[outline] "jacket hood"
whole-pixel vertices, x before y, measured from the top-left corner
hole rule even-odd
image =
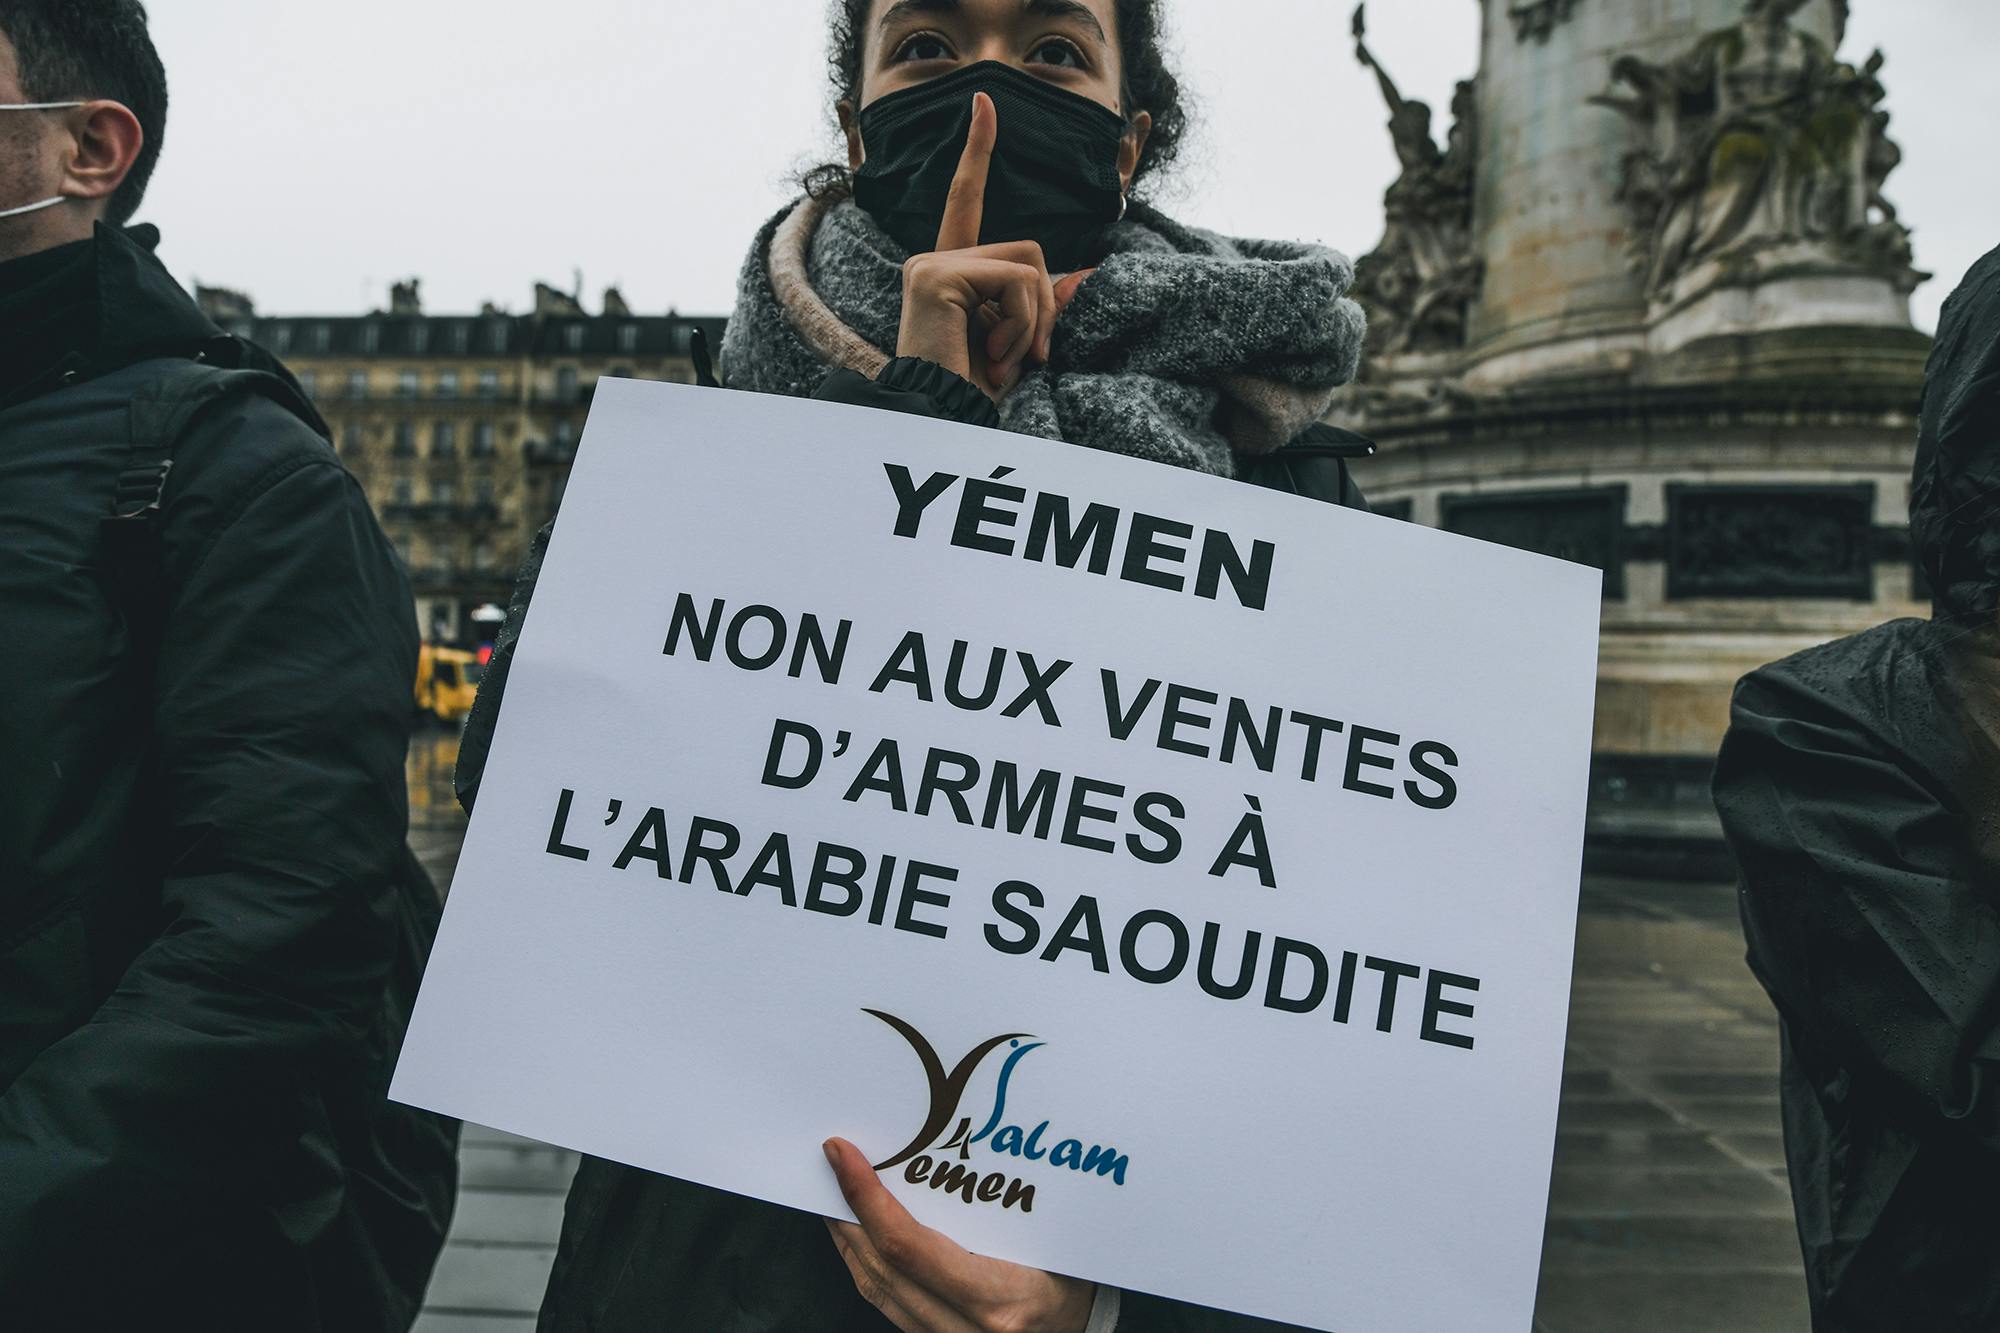
[[[1917,558],[1931,582],[1937,619],[1990,619],[2000,605],[2000,247],[1979,260],[1943,306],[1937,337],[1926,370],[1918,448],[1913,475],[1910,522]]]

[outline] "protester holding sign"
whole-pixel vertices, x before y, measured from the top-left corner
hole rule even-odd
[[[761,230],[744,269],[721,365],[726,386],[929,415],[1272,484],[1361,507],[1339,457],[1368,445],[1317,423],[1357,367],[1363,327],[1347,258],[1316,246],[1232,240],[1178,224],[1132,197],[1133,188],[1172,157],[1186,122],[1176,82],[1163,63],[1158,0],[847,0],[836,6],[832,38],[848,167],[813,173],[806,195]],[[1114,1291],[973,1255],[913,1221],[854,1146],[833,1138],[826,1155],[860,1224],[835,1223],[593,1157],[578,1172],[542,1317],[543,1329],[695,1328],[731,1333],[813,1329],[1233,1329],[1273,1325]],[[544,531],[519,588],[461,750],[459,793],[472,805],[548,533]]]

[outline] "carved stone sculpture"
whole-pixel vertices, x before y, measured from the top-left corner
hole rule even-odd
[[[1517,40],[1546,42],[1554,29],[1572,17],[1579,0],[1511,0],[1507,11],[1515,26]]]
[[[1473,83],[1459,83],[1453,101],[1454,122],[1443,151],[1432,138],[1430,106],[1405,97],[1365,44],[1365,6],[1358,6],[1353,17],[1358,61],[1374,73],[1390,112],[1389,127],[1402,171],[1385,193],[1386,232],[1377,248],[1358,262],[1355,293],[1370,314],[1367,350],[1376,354],[1454,349],[1464,346],[1467,310],[1480,289],[1481,265],[1472,245],[1473,164],[1476,147],[1476,112]]]
[[[1625,55],[1612,64],[1614,91],[1591,99],[1628,117],[1638,141],[1624,158],[1620,195],[1631,220],[1630,261],[1655,300],[1672,299],[1683,276],[1695,270],[1753,281],[1772,262],[1879,274],[1907,292],[1923,277],[1910,267],[1909,237],[1882,191],[1901,156],[1888,135],[1879,50],[1860,70],[1837,60],[1823,42],[1792,27],[1791,18],[1808,0],[1748,0],[1744,20],[1705,36],[1685,54],[1660,65]]]

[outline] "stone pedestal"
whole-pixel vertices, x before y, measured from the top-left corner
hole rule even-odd
[[[1910,329],[1908,244],[1879,190],[1894,160],[1873,63],[1859,69],[1833,57],[1845,8],[1827,0],[1589,0],[1556,6],[1485,0],[1481,69],[1453,139],[1472,131],[1469,246],[1479,278],[1457,321],[1435,321],[1424,346],[1377,345],[1337,421],[1376,438],[1381,451],[1355,471],[1380,512],[1597,566],[1606,572],[1588,850],[1595,863],[1656,873],[1726,873],[1706,782],[1737,678],[1761,664],[1893,617],[1929,614],[1909,556],[1908,483],[1927,338]],[[1407,171],[1380,255],[1427,235]],[[1405,163],[1425,158],[1401,136]]]

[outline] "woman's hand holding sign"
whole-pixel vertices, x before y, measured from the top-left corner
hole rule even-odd
[[[1079,1333],[1087,1327],[1096,1293],[1094,1284],[972,1254],[938,1232],[919,1224],[881,1182],[865,1156],[851,1143],[835,1137],[823,1146],[841,1189],[859,1224],[827,1219],[827,1225],[861,1295],[905,1333]]]
[[[897,354],[931,360],[981,386],[997,403],[1019,380],[1029,362],[1046,363],[1050,354],[1056,317],[1072,298],[1089,269],[1052,282],[1040,245],[1030,239],[979,245],[989,168],[997,135],[997,112],[989,95],[978,92],[963,154],[949,192],[934,252],[912,256],[903,268],[904,290]]]

